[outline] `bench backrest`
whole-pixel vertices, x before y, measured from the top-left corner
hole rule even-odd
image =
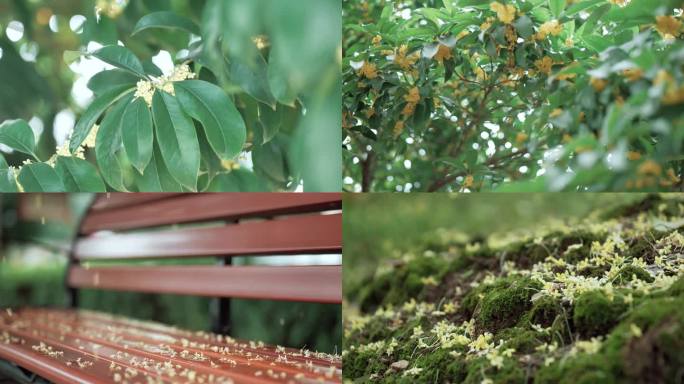
[[[130,265],[87,267],[81,263],[89,261],[173,258],[182,257],[217,257],[221,260],[235,256],[321,254],[342,253],[341,193],[224,193],[218,194],[113,193],[98,195],[82,220],[72,251],[67,279],[68,286],[73,289],[85,288],[220,297],[300,301],[327,303],[342,303],[341,265],[281,266],[233,266],[223,262],[212,265],[144,266]]]

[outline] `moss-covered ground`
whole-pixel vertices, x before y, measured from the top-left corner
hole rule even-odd
[[[347,382],[417,383],[684,383],[684,195],[650,195],[642,201],[605,212],[597,212],[579,221],[554,223],[529,233],[496,233],[483,238],[467,238],[457,233],[442,233],[426,242],[419,251],[411,252],[351,290],[351,301],[345,303],[344,373]]]

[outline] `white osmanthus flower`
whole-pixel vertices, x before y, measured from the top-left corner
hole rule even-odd
[[[143,98],[148,106],[151,106],[154,93],[156,89],[163,91],[175,96],[175,92],[173,82],[196,78],[196,74],[192,72],[187,64],[182,64],[175,67],[174,71],[169,76],[152,77],[151,81],[143,80],[139,80],[136,85],[136,91],[134,95],[135,98]]]

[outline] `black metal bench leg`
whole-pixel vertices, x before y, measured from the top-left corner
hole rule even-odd
[[[231,328],[230,309],[230,298],[215,298],[212,302],[212,307],[213,320],[212,329],[214,333],[226,335],[230,335]],[[223,266],[228,266],[232,264],[232,257],[219,258],[219,264]]]

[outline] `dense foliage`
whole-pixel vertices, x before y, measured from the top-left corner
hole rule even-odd
[[[0,125],[0,143],[30,157],[19,167],[10,167],[4,159],[0,163],[0,188],[4,191],[250,191],[277,190],[340,191],[340,131],[340,4],[334,0],[302,0],[291,4],[274,0],[244,1],[239,0],[195,2],[97,0],[84,2],[92,5],[82,28],[80,50],[65,50],[63,57],[66,64],[80,60],[81,56],[99,59],[112,67],[91,77],[88,87],[96,96],[83,112],[66,142],[60,143],[53,153],[38,155],[37,139],[25,120],[7,120]],[[61,10],[49,8],[49,4],[16,2],[15,7],[41,20]],[[176,65],[171,73],[163,73],[150,59],[161,48],[171,53]],[[85,49],[93,42],[97,43],[97,49]]]
[[[684,100],[684,49],[681,0],[444,0],[366,1],[346,0],[344,6],[343,112],[345,189],[360,191],[454,191],[509,190],[529,191],[560,190],[674,190],[682,187],[684,126],[682,116]]]
[[[599,210],[581,220],[562,221],[534,230],[514,230],[482,236],[470,236],[454,230],[435,231],[421,244],[399,253],[404,256],[344,293],[352,300],[345,305],[344,376],[352,382],[423,383],[678,383],[684,363],[681,351],[684,347],[684,269],[682,265],[684,197],[680,195],[652,196],[612,209]]]

